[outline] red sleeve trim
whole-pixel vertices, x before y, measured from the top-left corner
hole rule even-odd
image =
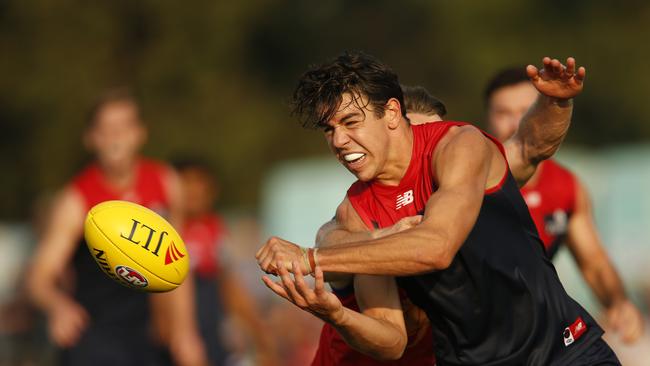
[[[497,140],[496,138],[485,132],[481,130],[481,132],[495,144],[501,153],[504,158],[506,164],[506,168],[504,173],[500,181],[496,185],[485,190],[484,194],[491,194],[496,192],[500,190],[505,183],[509,174],[510,170],[505,149],[502,143]]]

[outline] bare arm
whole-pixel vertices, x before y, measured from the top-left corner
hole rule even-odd
[[[591,204],[588,194],[579,182],[576,188],[576,208],[569,222],[568,237],[567,243],[586,281],[600,302],[607,310],[610,322],[614,329],[620,330],[625,341],[632,342],[639,338],[643,332],[643,318],[638,309],[631,303],[627,297],[620,277],[609,258],[598,235],[593,218]]]
[[[558,150],[569,128],[573,109],[573,98],[582,92],[584,78],[586,74],[584,67],[576,68],[575,58],[568,58],[566,68],[557,60],[546,57],[543,61],[544,67],[539,71],[532,65],[528,66],[527,71],[532,83],[540,93],[537,100],[522,119],[517,133],[504,143],[511,171],[520,186],[524,185],[533,174],[540,162],[549,158]]]
[[[335,218],[324,224],[318,231],[316,241],[316,247],[320,249],[340,246],[340,245],[383,237],[411,228],[420,223],[422,217],[418,215],[404,218],[397,222],[393,226],[381,229],[369,230],[352,206],[350,202],[346,197],[338,207]],[[330,283],[333,287],[340,287],[344,286],[352,281],[352,275],[344,273],[325,272],[325,280]]]
[[[68,347],[76,344],[81,334],[88,324],[88,314],[70,295],[61,289],[61,281],[68,270],[69,266],[82,234],[85,215],[84,205],[81,196],[72,188],[67,188],[60,195],[54,204],[43,236],[38,244],[28,276],[27,287],[30,298],[36,306],[46,313],[48,320],[48,327],[50,336],[59,347]]]
[[[347,244],[340,247],[318,249],[318,262],[324,271],[348,273],[388,275],[411,275],[447,268],[472,228],[478,215],[482,202],[485,189],[498,183],[506,170],[506,162],[495,146],[473,126],[451,128],[436,149],[432,162],[438,178],[439,188],[430,198],[426,206],[424,217],[421,224],[411,229],[382,238]],[[294,244],[278,238],[271,238],[256,255],[261,268],[266,271],[274,271],[278,263],[284,266],[288,266],[287,262],[301,259],[300,248]],[[445,212],[445,215],[434,215],[433,212]]]
[[[374,358],[385,360],[394,360],[400,358],[406,346],[407,336],[401,306],[394,279],[389,277],[371,276],[355,276],[355,293],[360,306],[364,309],[366,314],[362,314],[343,306],[339,299],[333,294],[325,290],[323,273],[318,266],[315,271],[315,287],[313,291],[305,282],[298,263],[294,262],[292,266],[295,274],[294,279],[285,267],[280,266],[279,273],[282,282],[275,283],[267,277],[263,277],[264,283],[275,293],[332,325],[352,348]]]

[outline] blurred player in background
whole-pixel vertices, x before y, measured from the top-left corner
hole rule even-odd
[[[558,163],[552,158],[541,163],[528,183],[520,189],[550,258],[554,257],[562,243],[566,243],[580,269],[584,278],[601,304],[605,307],[609,326],[620,333],[625,342],[634,342],[643,332],[643,319],[641,313],[627,297],[620,277],[608,256],[601,242],[594,222],[590,198],[585,188],[573,173]],[[526,112],[536,101],[538,93],[528,78],[524,68],[509,68],[498,73],[489,81],[484,94],[487,111],[487,122],[489,131],[501,141],[505,141],[519,130],[519,122]]]
[[[214,211],[214,205],[218,197],[218,185],[214,174],[209,164],[199,159],[184,159],[175,161],[174,165],[180,176],[185,220],[182,226],[182,236],[190,253],[191,269],[194,276],[196,293],[197,320],[206,348],[209,360],[212,365],[225,365],[228,359],[227,344],[221,338],[225,317],[234,317],[237,325],[244,329],[253,341],[258,365],[277,365],[270,335],[265,329],[259,315],[259,311],[244,286],[230,268],[227,244],[227,230],[225,221]]]
[[[189,281],[170,293],[153,295],[128,289],[107,278],[99,269],[83,241],[83,226],[86,213],[93,205],[108,200],[128,200],[144,205],[169,218],[173,224],[181,222],[180,189],[178,179],[173,170],[161,163],[141,157],[139,152],[146,140],[147,134],[136,100],[126,90],[114,90],[103,95],[90,111],[83,141],[86,147],[94,153],[96,159],[64,187],[53,207],[46,228],[35,253],[28,282],[28,290],[34,303],[46,314],[50,338],[61,350],[59,360],[61,365],[156,365],[159,354],[157,342],[169,346],[176,362],[180,365],[205,365],[205,354],[193,316],[193,282]],[[159,333],[157,341],[152,337],[152,317]]]

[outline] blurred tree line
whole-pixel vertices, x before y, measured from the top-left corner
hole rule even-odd
[[[362,49],[381,58],[393,67],[405,84],[422,84],[447,103],[452,119],[482,122],[482,88],[492,73],[505,66],[538,63],[546,55],[562,58],[572,55],[588,69],[586,91],[579,97],[569,143],[594,146],[650,140],[650,109],[645,98],[650,94],[650,75],[646,72],[650,49],[645,42],[650,34],[650,3],[645,1],[529,0],[458,1],[312,0],[274,1],[270,0],[166,2],[148,0],[74,1],[4,1],[0,2],[0,202],[0,219],[28,219],[36,198],[61,186],[89,159],[79,140],[88,106],[104,88],[129,84],[140,98],[151,135],[145,153],[159,158],[194,155],[210,158],[221,177],[223,206],[255,208],[262,179],[276,161],[326,153],[327,148],[319,132],[303,130],[288,114],[287,100],[297,79],[309,63],[320,62],[347,49]]]

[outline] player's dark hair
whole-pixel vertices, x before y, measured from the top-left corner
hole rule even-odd
[[[503,69],[494,75],[487,84],[484,93],[484,102],[487,104],[492,96],[497,90],[508,86],[512,86],[524,82],[531,81],[527,75],[525,67],[516,66]]]
[[[135,109],[138,116],[138,120],[141,120],[139,103],[129,88],[123,87],[109,89],[100,94],[91,106],[87,113],[86,120],[86,128],[93,128],[99,114],[103,108],[110,104],[125,103],[131,104]]]
[[[430,115],[436,114],[443,118],[446,115],[447,111],[443,102],[429,93],[423,86],[408,86],[402,85],[405,107],[409,112]]]
[[[200,172],[202,174],[207,178],[212,181],[216,181],[216,175],[215,170],[212,165],[209,161],[203,158],[191,156],[183,156],[171,159],[171,163],[175,170],[179,173],[187,172],[191,170]]]
[[[297,116],[304,127],[313,128],[324,127],[337,111],[341,103],[343,94],[350,93],[352,97],[352,102],[363,111],[370,104],[375,115],[379,118],[383,117],[385,110],[385,105],[391,97],[397,99],[402,107],[402,115],[406,115],[402,91],[396,74],[386,65],[374,57],[359,51],[348,51],[335,58],[320,65],[312,65],[301,77],[292,97],[292,115]],[[362,97],[366,97],[368,102],[363,105]]]

